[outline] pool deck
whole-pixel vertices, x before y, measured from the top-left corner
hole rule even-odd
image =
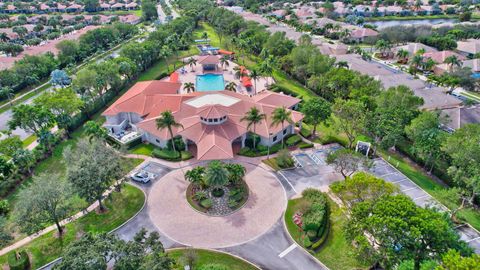
[[[248,92],[246,88],[242,84],[240,79],[235,78],[234,73],[235,75],[234,67],[239,66],[235,63],[229,60],[229,66],[222,67],[219,63],[217,71],[209,71],[204,73],[200,64],[197,64],[191,67],[188,64],[184,67],[177,70],[179,76],[179,80],[182,84],[181,91],[182,94],[187,93],[184,89],[183,85],[186,83],[192,83],[196,85],[196,75],[213,74],[218,74],[223,75],[225,84],[226,85],[230,82],[235,82],[237,86],[237,92],[248,95],[254,95],[255,93],[254,87],[252,87],[252,91]],[[259,93],[267,89],[267,78],[269,84],[273,83],[273,79],[270,77],[261,77],[256,80],[256,92]],[[182,74],[181,70],[184,69],[187,71]],[[169,80],[169,78],[167,77],[161,80]],[[252,79],[252,83],[255,87],[255,83]],[[188,58],[183,61],[187,62]]]

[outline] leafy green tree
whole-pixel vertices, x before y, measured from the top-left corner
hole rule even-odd
[[[255,150],[256,148],[256,125],[261,123],[262,121],[266,119],[266,115],[265,114],[260,112],[260,110],[256,107],[251,107],[249,111],[246,112],[245,116],[244,116],[239,120],[242,121],[247,122],[247,127],[248,131],[252,126],[253,128],[253,135],[254,133],[253,146]]]
[[[107,146],[101,141],[95,140],[90,143],[86,140],[82,140],[77,143],[76,148],[68,147],[64,152],[64,157],[67,165],[67,178],[78,195],[89,203],[96,201],[99,203],[99,210],[103,212],[104,208],[102,201],[104,192],[109,188],[113,181],[120,179],[125,173],[121,163],[121,158],[119,153],[113,149]]]
[[[53,223],[56,225],[59,235],[62,235],[64,230],[60,223],[64,219],[69,215],[71,209],[70,198],[72,194],[69,186],[67,182],[61,179],[59,174],[48,175],[42,174],[33,178],[33,183],[26,188],[21,190],[18,196],[19,199],[15,206],[15,217],[22,230],[28,233],[33,233],[42,229],[46,224]]]
[[[324,99],[319,97],[315,97],[308,100],[302,105],[301,109],[305,116],[307,122],[313,124],[313,129],[311,135],[314,136],[316,135],[317,126],[322,123],[329,119],[332,112],[330,103]]]
[[[0,87],[0,98],[9,100],[10,106],[13,106],[13,100],[15,96],[14,89],[8,86],[3,86],[5,87]]]
[[[445,58],[444,63],[448,65],[450,71],[452,71],[454,66],[461,67],[462,63],[458,58],[457,56],[453,55],[452,55]]]
[[[441,144],[444,140],[443,132],[440,129],[440,118],[438,113],[430,112],[422,112],[417,118],[413,119],[411,123],[405,129],[406,134],[413,143],[411,150],[425,162],[425,167],[430,166],[429,172],[432,172],[436,160],[442,155]]]
[[[142,10],[142,18],[146,21],[153,21],[157,19],[158,17],[157,8],[154,1],[150,0],[142,0],[142,6],[141,4]]]
[[[275,127],[279,125],[281,125],[282,131],[286,128],[284,127],[285,123],[287,123],[291,125],[295,124],[294,123],[291,117],[291,111],[286,108],[284,105],[283,107],[279,107],[275,108],[273,112],[271,117],[272,121],[271,122],[271,126]],[[282,133],[282,147],[284,147],[284,137],[285,137]]]
[[[397,194],[399,191],[398,187],[391,183],[364,172],[360,172],[348,177],[343,181],[336,182],[330,185],[331,191],[339,198],[349,211],[358,203],[369,201],[374,203],[384,196]]]
[[[173,128],[183,128],[183,125],[177,122],[176,121],[172,112],[167,110],[161,113],[160,117],[156,119],[156,121],[157,129],[161,130],[163,129],[167,129],[170,135],[170,140],[174,140]],[[173,151],[176,152],[175,143],[172,143]]]
[[[79,71],[78,71],[75,78],[73,79],[72,84],[73,89],[85,99],[88,100],[92,101],[95,99],[94,88],[96,85],[94,78],[98,77],[96,71],[86,68]]]
[[[97,11],[100,6],[99,1],[97,0],[83,0],[85,7],[84,7],[87,12],[93,12]]]
[[[14,163],[17,166],[21,173],[25,173],[30,174],[34,165],[36,164],[36,158],[34,154],[32,151],[25,149],[19,149],[13,154],[12,159]]]
[[[0,246],[4,246],[8,244],[13,238],[9,232],[7,231],[6,222],[6,218],[2,216],[0,216]]]
[[[57,85],[63,88],[71,83],[71,80],[67,73],[63,70],[59,70],[57,69],[53,71],[52,72],[50,76],[50,81],[52,85],[57,86]]]
[[[402,139],[405,131],[404,127],[410,123],[413,118],[415,118],[418,113],[419,106],[423,104],[423,99],[417,96],[406,86],[401,85],[397,87],[392,87],[380,93],[376,100],[377,102],[377,107],[373,112],[369,113],[366,119],[366,131],[374,140],[375,147],[380,146],[384,148],[395,147],[398,142]]]
[[[0,154],[1,154],[5,156],[12,157],[16,151],[17,151],[23,148],[23,143],[19,136],[9,136],[0,141]]]
[[[21,104],[12,108],[12,118],[8,121],[8,125],[11,130],[15,130],[18,126],[28,132],[32,132],[39,136],[41,131],[48,130],[53,127],[55,122],[55,118],[53,114],[47,109],[45,107],[36,105],[32,106],[32,105]]]
[[[229,179],[229,173],[222,162],[215,160],[216,161],[211,161],[208,165],[205,171],[204,180],[207,186],[213,187],[215,189],[219,189],[223,186],[227,184]]]
[[[356,172],[362,169],[370,167],[368,160],[365,156],[350,149],[341,149],[336,151],[329,154],[326,160],[327,164],[332,165],[336,171],[342,175],[346,179]]]
[[[365,116],[365,105],[358,101],[352,100],[347,101],[340,99],[336,99],[334,104],[332,107],[333,117],[332,119],[334,128],[339,132],[341,132],[347,136],[348,142],[348,148],[352,148],[352,146],[359,132],[363,131],[362,127],[364,126]]]
[[[95,121],[87,121],[84,126],[85,130],[85,134],[88,136],[89,140],[90,144],[91,143],[93,139],[101,140],[105,139],[108,135],[108,131],[103,127],[102,128],[101,124]]]
[[[441,213],[431,209],[419,207],[409,198],[403,195],[388,196],[387,194],[374,202],[366,201],[358,203],[353,207],[351,216],[346,227],[347,239],[362,243],[370,243],[362,246],[367,249],[362,252],[363,256],[373,262],[379,261],[383,267],[390,268],[404,260],[414,260],[414,270],[419,270],[422,262],[434,259],[440,259],[442,255],[450,249],[458,250],[463,254],[470,254],[471,250],[465,242],[460,241],[459,236],[447,218]],[[370,242],[365,242],[367,235]]]
[[[64,129],[68,135],[69,126],[72,122],[74,114],[78,113],[84,105],[84,103],[76,94],[71,88],[63,88],[53,92],[48,92],[41,95],[34,100],[34,104],[40,106],[49,110],[55,116],[55,120],[59,128]]]
[[[3,181],[7,179],[13,174],[15,167],[13,163],[8,160],[5,156],[0,156],[0,181]]]
[[[480,165],[480,144],[478,143],[480,140],[480,124],[467,124],[454,132],[450,137],[449,135],[442,145],[442,150],[448,154],[452,161],[451,165],[448,171],[449,174],[457,184],[458,186],[462,188],[464,197],[470,205],[473,205],[475,198],[480,194]]]
[[[459,252],[454,250],[450,250],[443,255],[441,264],[434,270],[470,270],[477,269],[480,264],[480,255],[474,254],[468,257],[461,256]]]

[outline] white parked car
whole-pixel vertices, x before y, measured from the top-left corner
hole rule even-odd
[[[134,181],[140,182],[143,183],[148,183],[148,182],[156,177],[156,175],[143,170],[139,170],[131,175],[131,179]]]

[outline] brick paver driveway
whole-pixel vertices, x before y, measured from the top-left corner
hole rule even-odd
[[[275,175],[260,167],[244,163],[247,170],[246,181],[250,190],[249,198],[245,206],[238,211],[225,217],[211,217],[198,212],[191,207],[186,200],[186,191],[188,183],[184,178],[184,172],[191,168],[178,169],[169,173],[155,183],[150,192],[147,204],[150,218],[159,231],[174,240],[182,244],[198,247],[219,248],[237,245],[254,239],[268,231],[279,219],[286,207],[287,201],[285,191]]]

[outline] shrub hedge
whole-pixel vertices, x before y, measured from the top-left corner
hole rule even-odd
[[[329,208],[328,201],[324,193],[316,189],[308,188],[303,191],[302,194],[303,198],[311,204],[309,208],[304,212],[302,217],[303,229],[307,234],[308,238],[315,242],[325,234],[327,227],[329,216]]]
[[[190,152],[184,151],[179,152],[177,151],[170,150],[166,148],[160,149],[162,148],[155,148],[152,153],[153,156],[157,158],[163,159],[169,161],[181,161],[190,159],[192,156]]]

